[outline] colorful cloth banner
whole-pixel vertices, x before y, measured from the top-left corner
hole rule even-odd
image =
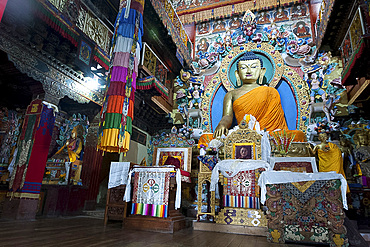
[[[236,176],[230,178],[226,178],[227,180],[227,186],[224,187],[226,191],[225,191],[227,195],[236,196],[242,196],[242,197],[246,196],[253,197],[256,195],[255,191],[256,189],[255,172],[254,170],[251,170],[247,171],[243,171],[239,172]]]
[[[12,193],[16,192],[36,194],[39,194],[41,189],[41,184],[51,140],[55,119],[54,113],[52,108],[48,108],[42,101],[43,100],[36,99],[28,106],[20,138],[19,149],[15,162],[14,169],[9,185],[9,189]]]
[[[150,216],[166,218],[168,217],[168,206],[166,205],[157,205],[151,204],[137,203],[133,203],[132,205],[132,209],[131,214],[137,214]]]
[[[112,42],[112,49],[113,53],[111,61],[112,65],[110,73],[110,82],[101,112],[101,118],[99,132],[98,148],[104,151],[113,152],[127,152],[129,148],[130,137],[132,133],[132,126],[134,103],[134,93],[136,89],[136,78],[138,71],[138,60],[140,56],[140,51],[142,47],[142,42],[141,38],[143,33],[143,16],[144,0],[133,0],[131,1],[121,1],[119,11],[115,25],[115,31]]]
[[[27,109],[25,116],[18,146],[19,150],[15,159],[15,163],[13,172],[9,183],[9,187],[10,191],[15,192],[23,187],[30,157],[37,127],[38,123],[40,119],[43,107],[41,100],[38,99],[31,102]]]
[[[258,174],[262,171],[256,170],[249,170],[245,171],[242,171],[236,174],[234,177],[224,178],[224,190],[223,203],[225,207],[232,207],[249,208],[260,209],[259,188],[257,184],[256,178],[256,174],[260,175]]]
[[[8,0],[3,0],[1,1],[0,2],[0,22],[1,22],[3,15],[3,14],[5,10],[6,5]]]
[[[147,90],[152,88],[154,87],[161,95],[167,99],[168,99],[169,94],[169,90],[160,82],[153,76],[148,76],[150,77],[141,78],[137,80],[137,89],[143,90]]]
[[[145,171],[143,172],[136,172],[134,182],[133,201],[132,214],[138,214],[159,217],[167,217],[168,211],[169,190],[170,178],[170,171],[162,172],[157,171],[155,172],[149,172]]]
[[[226,207],[232,207],[245,208],[249,208],[260,209],[260,198],[256,197],[242,196],[238,196],[224,195],[223,198],[223,206]]]

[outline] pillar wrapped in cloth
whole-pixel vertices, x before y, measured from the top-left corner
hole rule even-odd
[[[136,75],[137,77],[139,59],[142,42],[141,38],[143,33],[143,16],[144,0],[121,0],[119,12],[115,24],[115,31],[112,43],[112,49],[110,77],[110,81],[102,109],[100,123],[98,148],[104,151],[113,152],[127,152],[129,148],[130,137],[132,133],[132,126],[134,103],[134,93],[136,89]]]

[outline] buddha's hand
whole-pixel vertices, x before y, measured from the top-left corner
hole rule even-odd
[[[325,145],[323,148],[323,151],[328,152],[330,149],[329,145]]]
[[[214,135],[213,133],[213,138],[221,137],[224,134],[226,137],[228,133],[228,128],[226,126],[219,124],[215,130]]]

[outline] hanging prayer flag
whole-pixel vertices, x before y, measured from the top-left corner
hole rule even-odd
[[[112,49],[113,53],[111,63],[112,66],[110,71],[109,84],[101,112],[99,135],[98,148],[104,151],[113,152],[127,152],[129,148],[130,137],[132,133],[132,126],[134,102],[134,95],[136,88],[136,78],[138,71],[138,62],[142,46],[142,42],[141,38],[143,33],[143,15],[144,1],[140,0],[133,0],[123,1],[121,0],[119,12],[115,24],[115,31],[112,42]]]

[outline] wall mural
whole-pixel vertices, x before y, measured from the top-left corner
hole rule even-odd
[[[236,16],[229,18],[221,19],[209,22],[198,23],[196,27],[195,52],[196,56],[192,66],[199,70],[209,70],[212,72],[211,68],[215,66],[219,66],[218,61],[222,60],[233,47],[242,45],[250,41],[259,43],[264,42],[268,42],[276,48],[274,49],[281,53],[286,64],[290,66],[297,67],[302,66],[298,59],[303,59],[306,55],[315,50],[315,47],[311,47],[312,39],[312,35],[308,7],[307,3],[299,5],[267,11],[252,13],[248,20],[243,23],[242,16]]]

